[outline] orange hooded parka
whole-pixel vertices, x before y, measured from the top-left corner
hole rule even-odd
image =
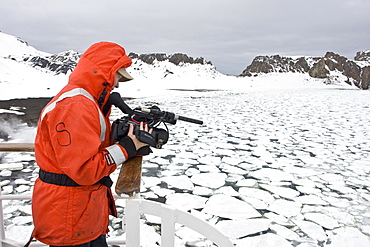
[[[66,176],[75,182],[79,186],[63,186],[43,181],[39,177],[35,182],[32,204],[34,227],[33,237],[42,242],[49,245],[78,245],[91,241],[108,232],[108,214],[116,215],[115,205],[110,188],[97,182],[113,172],[117,166],[129,158],[127,149],[117,144],[113,144],[110,138],[110,129],[109,114],[103,115],[102,110],[114,85],[115,75],[118,69],[129,67],[132,62],[122,47],[114,43],[108,42],[100,42],[89,47],[81,57],[76,67],[69,77],[69,82],[49,103],[41,112],[35,142],[35,153],[36,161],[42,172],[59,176]]]

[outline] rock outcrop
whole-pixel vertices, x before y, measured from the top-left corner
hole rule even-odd
[[[355,61],[363,61],[370,62],[370,50],[366,50],[368,51],[363,51],[357,52],[355,57],[354,58]]]
[[[78,53],[74,51],[67,51],[62,53],[56,54],[49,56],[43,57],[37,56],[31,57],[27,57],[22,60],[29,63],[34,67],[38,67],[46,69],[51,71],[55,73],[56,74],[62,74],[60,73],[66,74],[73,71],[81,55],[81,54]]]
[[[348,59],[333,52],[327,52],[324,57],[301,57],[297,58],[289,57],[283,57],[278,55],[270,56],[257,56],[248,67],[244,70],[240,76],[257,76],[262,73],[269,73],[276,72],[283,73],[287,72],[302,73],[308,73],[312,78],[326,79],[326,83],[330,83],[333,81],[338,80],[338,74],[342,75],[346,83],[357,86],[362,89],[368,89],[370,85],[370,51],[366,51],[362,52],[358,52],[355,57],[354,61]]]
[[[361,82],[361,88],[364,89],[369,89],[370,85],[370,66],[367,66],[362,69]]]
[[[139,59],[148,64],[153,64],[155,60],[156,61],[168,61],[176,65],[185,64],[183,63],[196,64],[201,64],[203,65],[208,64],[212,65],[211,61],[207,61],[202,57],[197,58],[189,57],[188,55],[180,53],[177,53],[169,55],[162,53],[137,54],[132,52],[128,55],[133,59]]]
[[[326,68],[325,60],[323,59],[321,59],[311,67],[308,72],[311,77],[315,78],[319,78],[324,79],[322,78],[327,78],[327,77],[330,73]]]
[[[283,72],[302,72],[300,73],[308,72],[309,66],[305,58],[303,57],[296,59],[289,57],[284,57],[277,55],[272,56],[258,56],[253,60],[252,64],[247,67],[240,76],[250,76],[254,75],[258,73]]]

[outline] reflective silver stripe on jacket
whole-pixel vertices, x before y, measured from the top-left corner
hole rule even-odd
[[[96,103],[94,99],[85,89],[79,88],[75,88],[74,90],[68,91],[64,93],[56,100],[47,106],[43,111],[40,117],[40,121],[42,121],[46,114],[54,109],[56,105],[58,102],[63,100],[63,99],[80,95],[84,96],[94,102],[97,108],[99,113],[100,123],[100,131],[101,129],[100,136],[100,141],[104,141],[105,140],[106,126],[105,119],[99,107]]]

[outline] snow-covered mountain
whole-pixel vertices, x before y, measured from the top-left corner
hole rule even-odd
[[[24,41],[19,38],[0,32],[0,85],[2,89],[0,93],[0,99],[51,96],[55,95],[66,83],[69,75],[73,70],[82,54],[71,50],[57,54],[51,54],[39,51],[29,45]],[[141,91],[140,87],[168,87],[176,89],[184,88],[189,89],[203,88],[203,83],[214,84],[214,79],[220,79],[229,77],[217,71],[211,62],[207,61],[203,58],[193,58],[179,53],[170,55],[164,54],[140,54],[130,53],[129,55],[133,60],[133,64],[128,70],[135,79],[135,82],[127,85],[132,86],[130,90]],[[16,95],[13,91],[17,91]]]

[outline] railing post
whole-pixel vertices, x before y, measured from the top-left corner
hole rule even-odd
[[[0,189],[0,207],[1,205],[0,212],[0,220],[1,224],[0,228],[1,226],[0,233],[0,247],[3,247],[3,242],[5,239],[5,228],[4,224],[3,207],[3,203],[1,191],[1,186]]]
[[[175,237],[174,239],[175,233],[175,224],[176,220],[175,213],[175,209],[170,208],[166,205],[162,205],[161,210],[161,246],[164,247],[173,247],[175,243]]]
[[[140,225],[141,205],[140,200],[132,199],[127,199],[126,202],[125,214],[126,232],[126,246],[129,247],[140,247]]]

